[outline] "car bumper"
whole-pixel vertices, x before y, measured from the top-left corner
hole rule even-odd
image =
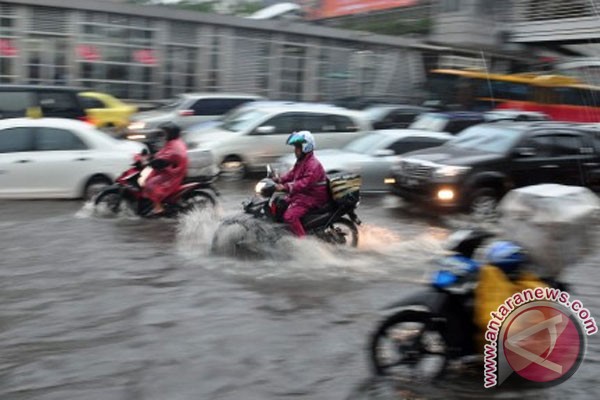
[[[208,165],[210,166],[198,167],[195,168],[193,167],[188,168],[187,177],[190,178],[194,178],[213,177],[219,174],[219,168],[215,165]]]
[[[451,211],[457,211],[462,209],[462,203],[460,197],[460,190],[456,185],[452,185],[439,183],[432,183],[422,182],[418,184],[407,184],[403,182],[401,178],[396,177],[396,182],[390,185],[390,192],[400,197],[407,202],[428,208]],[[453,198],[444,198],[443,194],[447,194],[453,193]]]
[[[188,170],[187,177],[201,177],[214,176],[219,173],[219,169],[215,162],[215,157],[211,151],[196,149],[190,149],[188,152]]]

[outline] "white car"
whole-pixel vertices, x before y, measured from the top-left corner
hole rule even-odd
[[[91,125],[81,121],[57,118],[16,118],[0,120],[0,198],[32,199],[37,198],[90,198],[101,186],[109,184],[133,163],[133,156],[145,148],[143,144],[115,139]]]
[[[316,140],[317,148],[339,148],[369,132],[371,128],[370,123],[358,112],[323,104],[299,103],[254,107],[249,106],[244,112],[234,114],[217,126],[187,132],[185,139],[191,151],[198,150],[210,151],[223,174],[233,178],[239,178],[249,171],[262,170],[266,164],[273,163],[279,157],[292,151],[286,144],[287,137],[294,131],[307,130],[312,132]]]
[[[455,136],[441,132],[429,132],[406,129],[397,130],[379,130],[355,140],[339,150],[332,149],[315,151],[316,156],[328,174],[339,172],[348,172],[360,174],[362,178],[361,192],[385,192],[389,190],[389,185],[384,181],[391,176],[391,168],[401,154],[425,148],[439,146]],[[280,158],[275,166],[279,173],[283,174],[292,168],[295,162],[295,155],[289,154]]]

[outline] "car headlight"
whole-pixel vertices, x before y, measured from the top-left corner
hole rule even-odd
[[[131,140],[135,141],[140,140],[145,140],[147,136],[144,134],[128,134],[126,137],[127,140]]]
[[[465,173],[471,169],[471,167],[463,166],[442,165],[436,168],[434,172],[434,177],[439,178],[447,178],[456,177],[461,175]]]
[[[128,125],[128,129],[131,130],[141,130],[146,128],[146,123],[142,121],[134,121]]]

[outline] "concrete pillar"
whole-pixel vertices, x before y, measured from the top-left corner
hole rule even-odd
[[[269,73],[269,97],[273,99],[279,99],[282,97],[281,88],[281,76],[283,49],[282,44],[284,36],[283,34],[275,33],[271,33],[272,36],[270,52]]]
[[[27,54],[25,47],[25,35],[27,20],[30,15],[30,9],[25,6],[16,6],[15,33],[15,44],[18,50],[18,56],[14,59],[12,75],[18,75],[12,80],[18,83],[27,83],[27,76],[28,72],[25,66]]]
[[[303,90],[302,99],[305,101],[316,101],[319,93],[318,87],[319,75],[319,43],[318,39],[307,41],[305,57]]]
[[[167,45],[169,34],[169,21],[165,20],[155,20],[153,25],[155,29],[154,34],[154,50],[156,53],[156,59],[158,60],[158,64],[152,68],[152,79],[153,83],[150,93],[150,99],[143,99],[145,100],[164,99],[164,82],[163,77],[166,71],[167,51]]]

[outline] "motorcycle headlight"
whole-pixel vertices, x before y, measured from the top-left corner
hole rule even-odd
[[[255,187],[255,193],[260,194],[262,193],[262,191],[266,185],[266,183],[264,182],[258,182]]]
[[[434,172],[434,176],[437,178],[447,178],[456,177],[461,175],[465,173],[471,169],[471,167],[463,166],[442,165],[437,168]]]

